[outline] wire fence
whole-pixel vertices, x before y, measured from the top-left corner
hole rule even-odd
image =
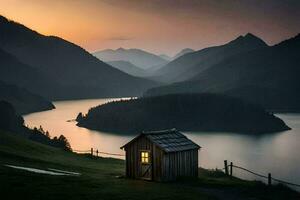
[[[224,170],[226,175],[233,176],[233,168],[236,168],[247,172],[254,175],[268,180],[268,185],[271,185],[273,180],[274,181],[275,181],[282,184],[298,187],[300,187],[300,184],[298,184],[282,180],[275,178],[271,176],[271,173],[268,173],[268,175],[264,175],[245,168],[240,166],[234,165],[231,161],[229,165],[228,164],[227,160],[224,160],[224,166],[223,170]],[[92,156],[94,156],[99,157],[101,154],[106,155],[122,157],[126,157],[125,156],[124,154],[113,153],[100,151],[98,150],[99,149],[95,150],[92,148],[89,150],[73,150],[73,152],[81,154],[89,154]]]
[[[102,154],[103,155],[115,156],[122,157],[126,156],[123,154],[113,153],[109,152],[99,151],[98,149],[94,150],[92,147],[90,150],[73,150],[73,152],[81,154],[91,154],[89,155],[98,157]]]
[[[264,175],[253,171],[249,169],[247,169],[243,167],[235,165],[231,162],[230,162],[229,166],[227,160],[224,161],[224,166],[223,170],[226,172],[224,173],[230,176],[233,176],[233,168],[236,168],[245,171],[254,175],[262,178],[267,179],[268,183],[268,185],[271,185],[273,180],[274,181],[283,184],[298,187],[300,187],[300,184],[298,184],[282,180],[272,177],[271,173],[268,173],[268,175]]]

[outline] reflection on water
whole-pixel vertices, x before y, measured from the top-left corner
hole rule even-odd
[[[300,157],[298,153],[300,146],[300,114],[278,114],[277,116],[284,120],[293,130],[272,134],[268,134],[257,136],[231,133],[193,132],[185,132],[187,136],[202,147],[199,154],[199,166],[206,168],[223,168],[223,161],[226,159],[233,162],[237,165],[245,167],[264,174],[271,172],[274,177],[293,182],[300,183]],[[93,131],[83,128],[77,127],[75,122],[67,122],[68,120],[75,119],[79,112],[86,113],[90,107],[105,103],[114,99],[93,99],[91,100],[82,100],[62,101],[54,102],[56,109],[54,110],[31,114],[24,116],[26,124],[31,127],[42,125],[53,136],[64,134],[70,142],[73,149],[80,150],[88,150],[92,148],[107,152],[116,153],[124,153],[119,147],[132,139],[132,136],[121,136],[97,131]],[[249,174],[245,174],[237,169],[234,174],[247,178],[252,178]]]
[[[91,100],[82,100],[62,101],[54,102],[56,109],[48,111],[36,113],[31,114],[24,116],[25,122],[29,127],[38,127],[41,125],[44,129],[49,131],[52,136],[58,136],[62,134],[66,136],[74,150],[88,150],[92,148],[107,152],[116,153],[125,153],[119,148],[133,137],[123,136],[119,136],[112,134],[102,132],[94,131],[79,127],[77,127],[75,121],[67,122],[70,120],[75,119],[79,112],[87,113],[88,109],[94,106],[108,102],[117,99],[93,99]]]

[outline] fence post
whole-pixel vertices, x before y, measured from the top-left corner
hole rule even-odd
[[[233,170],[233,164],[234,163],[230,162],[230,175],[232,178]]]
[[[98,156],[98,148],[96,152],[97,158]]]
[[[271,182],[271,178],[272,180],[271,175],[271,173],[268,173],[268,184],[270,187],[272,183]]]
[[[228,167],[227,160],[224,160],[224,162],[225,174],[228,175]]]
[[[93,148],[91,148],[91,156],[93,156]]]

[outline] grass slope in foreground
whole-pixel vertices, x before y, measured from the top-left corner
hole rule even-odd
[[[116,178],[116,176],[123,175],[125,168],[124,161],[110,158],[92,158],[87,155],[79,155],[37,143],[15,136],[0,131],[0,190],[1,198],[6,199],[40,200],[55,199],[95,199],[186,199],[261,199],[273,200],[280,199],[299,199],[299,193],[280,185],[269,187],[259,182],[249,181],[245,181],[234,178],[230,179],[221,172],[217,172],[199,169],[200,175],[199,180],[182,180],[170,183],[160,183],[137,180],[133,180],[122,178]],[[57,176],[43,175],[9,168],[4,166],[6,164],[15,165],[42,169],[53,168],[78,172],[83,175],[77,177],[65,176]]]
[[[250,133],[259,133],[276,132],[290,129],[282,120],[267,112],[262,108],[235,98],[220,95],[208,94],[178,94],[176,95],[170,95],[153,97],[149,97],[122,101],[112,102],[90,109],[86,116],[78,115],[77,119],[78,125],[86,128],[104,131],[126,133],[136,134],[138,132],[145,130],[151,130],[168,129],[174,127],[182,131],[224,131]]]

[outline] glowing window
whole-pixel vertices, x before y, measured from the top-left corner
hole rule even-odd
[[[141,152],[141,162],[144,163],[149,163],[149,152]]]

